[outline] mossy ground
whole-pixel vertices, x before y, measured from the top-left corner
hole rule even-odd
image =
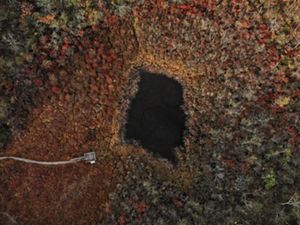
[[[95,165],[76,164],[50,168],[10,161],[0,162],[0,211],[12,216],[21,224],[231,224],[299,224],[299,183],[300,83],[299,79],[300,45],[300,3],[296,1],[240,1],[236,0],[226,1],[195,0],[191,1],[110,1],[76,0],[56,1],[41,0],[23,1],[12,0],[0,3],[1,40],[0,45],[0,141],[1,155],[11,155],[48,161],[75,157],[93,149],[97,154],[98,160]],[[182,83],[188,131],[184,138],[184,147],[177,151],[178,165],[173,166],[168,162],[157,160],[141,148],[124,144],[120,137],[131,79],[130,75],[133,70],[141,67],[153,72],[166,74]],[[4,213],[0,221],[8,221]]]

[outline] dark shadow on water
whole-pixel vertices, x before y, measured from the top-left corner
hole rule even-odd
[[[156,156],[165,158],[176,164],[176,160],[174,148],[183,144],[183,135],[185,128],[185,115],[181,105],[183,105],[183,93],[182,86],[175,80],[160,74],[156,74],[145,71],[140,71],[141,78],[139,84],[137,93],[135,97],[131,102],[128,112],[128,118],[125,127],[125,140],[136,140],[146,149],[151,152]]]

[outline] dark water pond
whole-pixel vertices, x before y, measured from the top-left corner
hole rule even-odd
[[[162,157],[176,164],[176,160],[174,148],[183,144],[183,135],[185,128],[185,121],[186,117],[182,108],[183,102],[183,92],[181,84],[175,80],[161,74],[156,74],[145,71],[140,71],[141,78],[139,84],[138,91],[135,97],[131,102],[128,112],[128,119],[125,128],[125,139],[138,141],[143,147],[158,157]]]

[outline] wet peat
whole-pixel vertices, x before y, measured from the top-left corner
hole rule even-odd
[[[128,112],[128,118],[125,127],[125,140],[136,140],[146,149],[151,152],[156,156],[165,158],[176,164],[176,160],[174,148],[183,144],[183,134],[185,127],[185,115],[181,105],[183,105],[182,86],[175,80],[161,74],[156,74],[145,71],[140,71],[139,75],[141,76],[137,93],[135,97],[131,102]]]

